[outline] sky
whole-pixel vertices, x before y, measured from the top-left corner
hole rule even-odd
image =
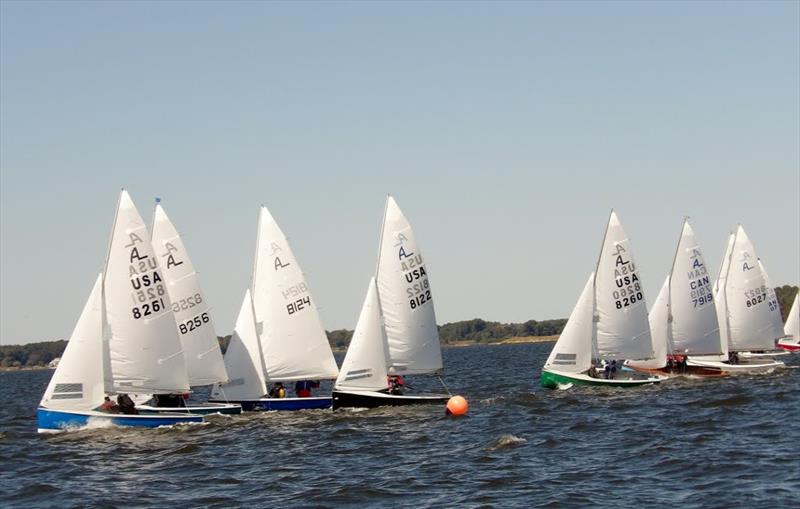
[[[230,333],[252,270],[258,206],[266,205],[283,228],[303,269],[327,330],[354,327],[375,262],[385,194],[392,193],[410,221],[428,265],[438,323],[475,318],[505,322],[567,318],[596,262],[610,209],[615,208],[628,234],[650,304],[669,270],[684,216],[689,216],[713,274],[718,270],[728,232],[742,222],[776,285],[800,283],[800,2],[776,2],[24,2],[0,1],[0,345],[68,338],[104,260],[119,190],[126,187],[149,225],[157,196],[181,234],[201,281],[219,335]]]

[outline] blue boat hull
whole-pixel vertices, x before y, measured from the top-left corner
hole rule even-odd
[[[151,428],[187,423],[203,423],[203,417],[195,415],[185,415],[181,416],[157,414],[151,415],[136,415],[108,414],[100,412],[81,412],[61,411],[37,408],[37,426],[40,433],[67,431],[96,425],[97,427],[112,426],[146,427]]]
[[[289,411],[313,409],[329,409],[332,405],[332,397],[311,397],[309,398],[263,398],[251,400],[231,400],[227,401],[215,400],[209,400],[209,402],[231,403],[240,405],[244,411]]]
[[[204,404],[191,404],[181,407],[155,407],[148,405],[137,405],[136,407],[140,414],[153,415],[153,414],[174,413],[199,415],[220,414],[230,415],[241,414],[243,408],[239,405],[235,404],[210,403]]]

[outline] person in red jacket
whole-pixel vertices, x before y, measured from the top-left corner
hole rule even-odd
[[[312,393],[311,389],[320,388],[320,381],[302,380],[296,382],[295,387],[295,392],[297,397],[301,398],[312,397]]]

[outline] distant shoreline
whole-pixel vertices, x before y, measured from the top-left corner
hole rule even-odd
[[[475,340],[463,340],[453,341],[443,344],[442,347],[463,347],[481,345],[485,345],[489,346],[494,345],[522,344],[541,343],[554,342],[558,339],[558,335],[552,335],[550,336],[518,336],[507,338],[497,341],[487,342],[483,342]]]
[[[52,367],[46,366],[31,366],[17,367],[11,366],[9,367],[0,367],[0,372],[24,371],[45,370],[54,370],[57,369]]]

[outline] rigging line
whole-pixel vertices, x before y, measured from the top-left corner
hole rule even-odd
[[[448,387],[445,383],[440,375],[437,375],[437,377],[442,385],[445,389],[449,396],[452,396],[452,394]]]

